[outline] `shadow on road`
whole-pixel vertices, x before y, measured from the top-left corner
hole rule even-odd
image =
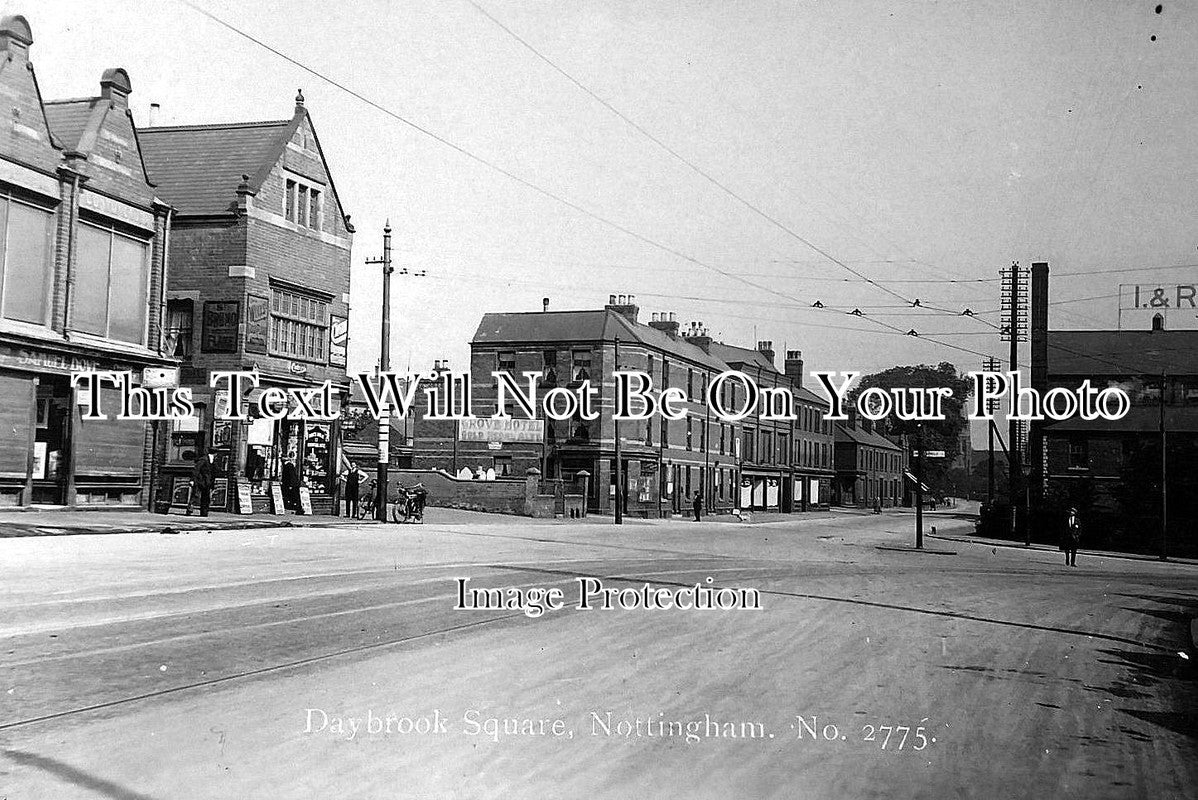
[[[100,778],[72,766],[48,757],[26,752],[6,749],[1,752],[16,763],[37,768],[71,784],[115,800],[155,800],[155,798],[127,788],[111,781]]]

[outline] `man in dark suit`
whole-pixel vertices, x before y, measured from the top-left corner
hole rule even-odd
[[[193,499],[198,499],[200,514],[203,518],[208,516],[212,489],[214,482],[214,473],[212,455],[204,452],[197,460],[193,469],[192,478],[192,485]],[[187,513],[190,514],[190,506]]]

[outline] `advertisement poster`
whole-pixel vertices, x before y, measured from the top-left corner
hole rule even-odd
[[[346,317],[330,316],[330,336],[329,359],[330,364],[334,366],[346,366],[349,324]]]
[[[203,328],[201,346],[202,352],[221,353],[235,352],[237,348],[240,303],[236,301],[205,301],[203,308]]]
[[[263,354],[268,353],[269,319],[269,299],[263,296],[252,294],[246,294],[246,317],[245,348],[247,352]]]

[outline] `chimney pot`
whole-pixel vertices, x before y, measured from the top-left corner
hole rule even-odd
[[[610,294],[612,295],[609,295],[609,305],[616,305],[617,297],[618,296],[614,294]]]

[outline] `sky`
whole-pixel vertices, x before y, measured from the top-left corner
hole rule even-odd
[[[992,326],[958,314],[967,308],[997,323],[999,267],[1049,261],[1053,328],[1114,327],[1120,283],[1198,280],[1198,137],[1198,13],[1192,4],[1066,0],[1055,2],[841,2],[553,0],[364,0],[360,2],[188,0],[392,113],[385,113],[176,0],[0,0],[4,13],[24,13],[34,31],[32,58],[46,99],[95,95],[104,69],[121,65],[132,77],[134,119],[147,125],[150,102],[161,104],[158,125],[288,118],[301,87],[345,209],[354,223],[350,367],[370,369],[378,359],[380,274],[364,260],[380,255],[383,223],[391,220],[397,265],[428,275],[397,277],[393,287],[393,369],[427,369],[435,358],[465,368],[471,337],[485,312],[555,310],[600,308],[611,294],[635,294],[643,319],[662,311],[703,323],[716,338],[745,347],[769,339],[777,350],[802,349],[809,369],[876,371],[896,364],[952,362],[964,371],[1008,350]],[[514,34],[612,108],[591,96],[520,42]],[[911,328],[938,341],[900,335]]]

